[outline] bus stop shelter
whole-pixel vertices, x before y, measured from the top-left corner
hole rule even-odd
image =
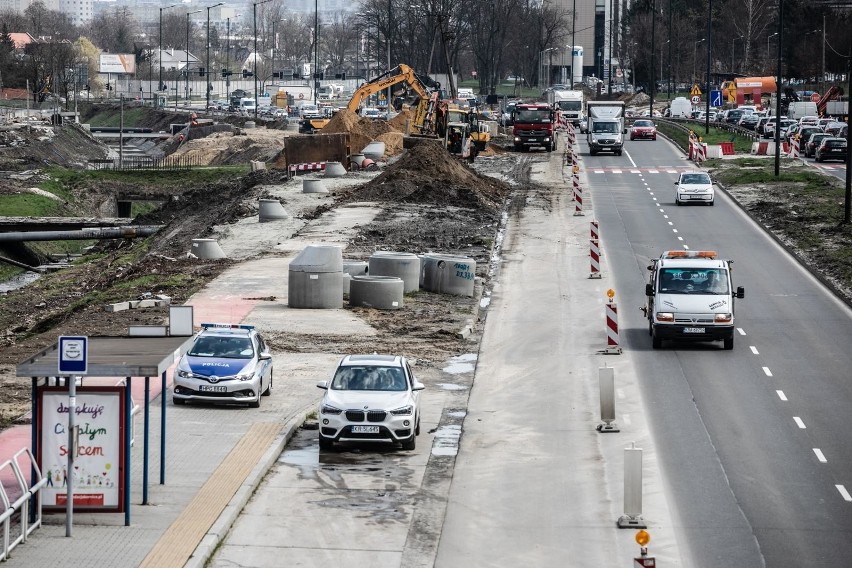
[[[123,505],[126,526],[130,526],[131,465],[132,413],[131,385],[134,378],[144,378],[144,401],[142,505],[148,504],[149,427],[150,423],[150,379],[160,377],[163,396],[167,390],[167,370],[189,349],[192,339],[190,322],[188,335],[88,337],[88,363],[85,378],[101,377],[123,379],[124,397],[123,476],[124,480]],[[59,341],[18,364],[16,371],[16,377],[30,377],[32,386],[32,453],[37,456],[38,444],[38,427],[40,420],[37,401],[40,388],[47,385],[59,375]],[[166,403],[162,400],[160,418],[160,484],[165,485]],[[70,380],[79,380],[75,377],[63,377],[65,386],[69,387]]]

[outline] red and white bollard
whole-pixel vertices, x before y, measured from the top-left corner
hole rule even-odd
[[[594,241],[599,241],[599,223],[595,220],[591,220],[590,225],[590,239]]]
[[[607,290],[608,301],[605,307],[606,317],[606,323],[607,345],[603,353],[608,354],[622,354],[622,349],[619,344],[617,309],[617,305],[613,300],[615,293],[613,289]]]
[[[576,161],[576,157],[575,156],[573,168],[573,186],[575,206],[574,216],[583,216],[583,202],[582,189],[579,183],[579,166]]]
[[[590,239],[590,253],[591,269],[589,278],[601,278],[600,265],[600,259],[599,242],[595,239]]]

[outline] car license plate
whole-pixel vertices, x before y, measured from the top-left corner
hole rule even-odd
[[[528,141],[531,142],[535,142],[539,140],[536,138],[529,138]]]
[[[215,385],[199,385],[199,391],[204,392],[227,392],[227,388],[225,386]]]
[[[368,433],[375,434],[379,433],[379,426],[352,426],[351,429],[352,433]]]
[[[703,327],[687,327],[685,328],[684,329],[684,333],[701,334],[705,333],[705,328]]]

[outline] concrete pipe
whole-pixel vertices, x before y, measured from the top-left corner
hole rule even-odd
[[[348,297],[350,293],[352,276],[349,274],[344,272],[342,276],[342,291],[344,297]]]
[[[292,308],[321,309],[331,309],[342,308],[343,296],[342,248],[337,246],[323,245],[306,247],[289,265],[288,295],[288,305]]]
[[[243,126],[243,128],[247,129],[251,129],[256,127],[256,125],[255,121],[246,121]]]
[[[199,259],[217,259],[226,258],[226,255],[218,243],[218,241],[214,239],[193,239],[192,242],[191,254],[192,254]]]
[[[365,275],[368,273],[368,263],[365,261],[354,261],[344,260],[342,269],[344,273],[352,275],[352,276]]]
[[[328,190],[325,186],[322,179],[318,178],[303,178],[303,193],[328,193]]]
[[[332,178],[341,177],[347,173],[345,167],[339,162],[327,162],[324,173],[324,177]]]
[[[350,283],[349,300],[350,306],[367,307],[385,310],[395,310],[403,307],[404,283],[400,278],[384,276],[353,276]]]
[[[259,210],[258,212],[259,222],[263,222],[284,219],[290,217],[278,199],[259,199]]]
[[[362,151],[363,155],[367,158],[374,160],[380,160],[384,156],[385,150],[385,143],[378,141],[373,141],[368,144]]]
[[[354,163],[360,168],[365,158],[364,154],[362,153],[355,153],[350,156],[350,160]]]
[[[368,274],[375,276],[391,276],[401,278],[405,284],[404,291],[406,293],[417,291],[420,286],[420,272],[421,262],[418,256],[412,253],[397,252],[389,251],[377,251],[369,257]]]
[[[474,259],[467,257],[443,254],[430,253],[421,256],[421,287],[425,290],[433,292],[473,297],[474,290],[476,267],[476,263]]]

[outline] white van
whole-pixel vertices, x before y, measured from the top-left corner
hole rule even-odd
[[[817,103],[809,101],[794,101],[789,103],[787,115],[791,119],[797,121],[803,117],[818,115]]]
[[[254,113],[257,107],[256,106],[254,98],[241,98],[240,101],[239,111],[244,114]]]
[[[671,102],[670,109],[670,117],[685,118],[690,118],[692,111],[692,105],[689,99],[685,97],[677,97]]]

